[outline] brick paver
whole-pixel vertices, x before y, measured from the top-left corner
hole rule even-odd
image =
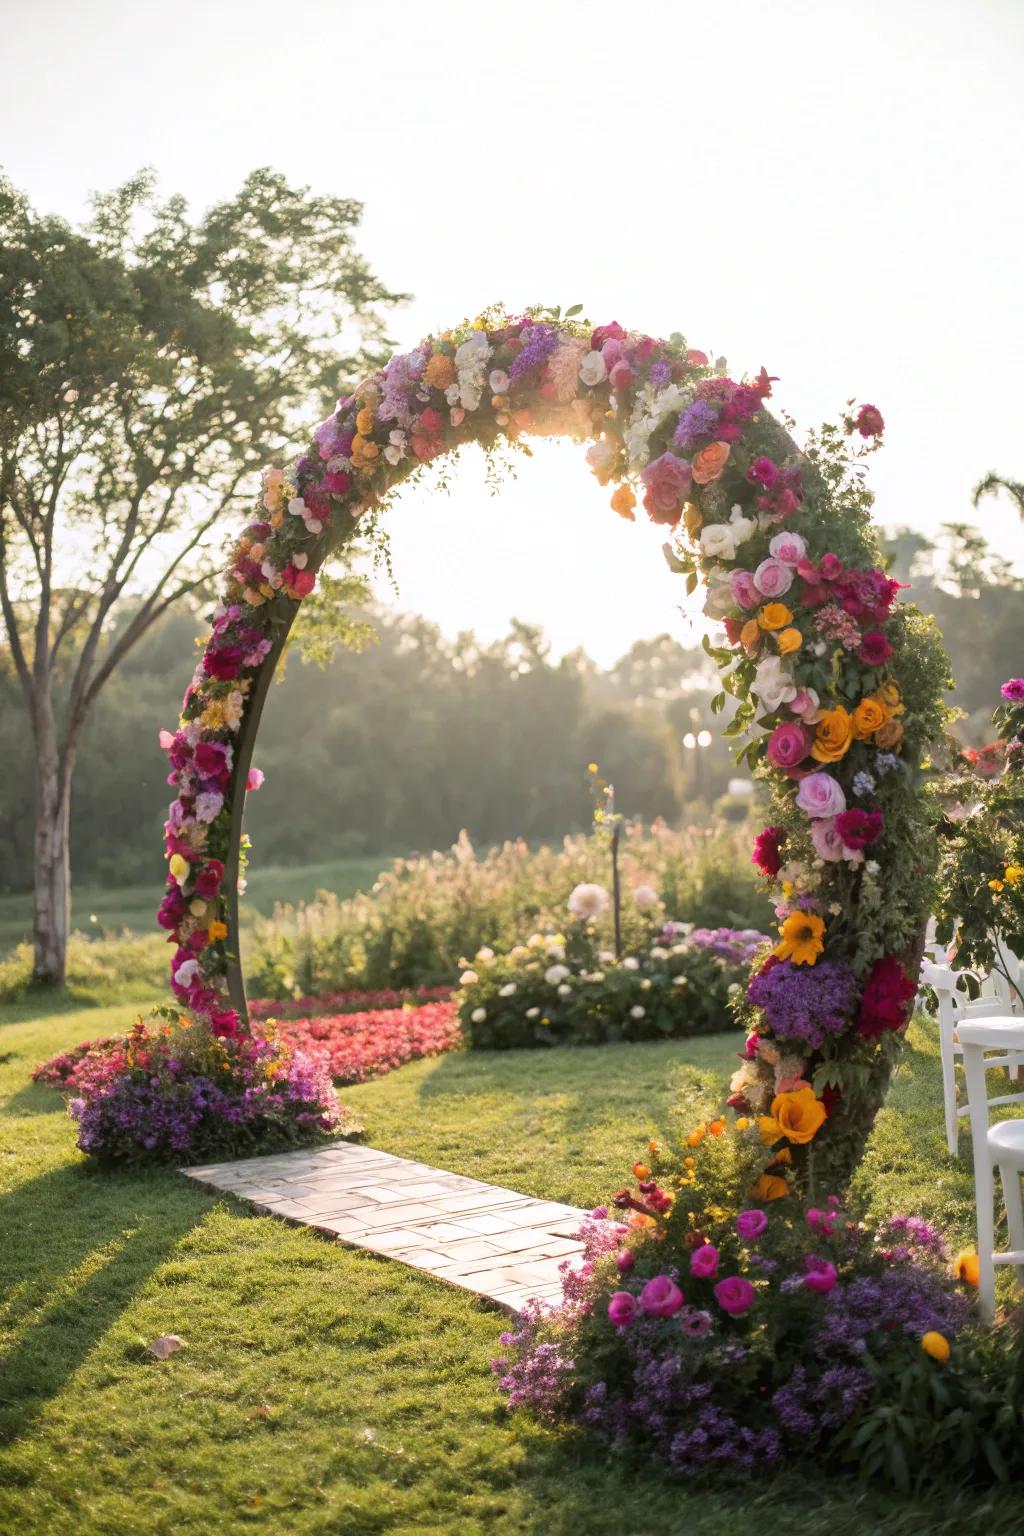
[[[561,1294],[559,1266],[583,1252],[576,1234],[585,1211],[574,1207],[529,1196],[352,1143],[341,1143],[327,1148],[183,1169],[187,1177],[234,1195],[267,1212],[312,1227],[344,1243],[399,1260],[516,1311],[532,1296],[551,1301]]]

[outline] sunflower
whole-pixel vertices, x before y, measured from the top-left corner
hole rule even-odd
[[[825,924],[822,918],[813,912],[800,912],[791,913],[784,921],[779,930],[781,937],[773,952],[781,959],[789,959],[796,965],[804,964],[813,965],[824,949],[823,936]]]

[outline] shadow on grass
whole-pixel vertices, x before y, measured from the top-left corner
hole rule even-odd
[[[52,1085],[30,1081],[3,1102],[3,1113],[14,1118],[20,1118],[66,1112],[66,1103],[59,1090]]]
[[[74,1374],[97,1343],[130,1304],[182,1237],[201,1221],[209,1203],[203,1194],[179,1183],[171,1171],[101,1171],[81,1165],[63,1166],[21,1183],[0,1199],[0,1325],[12,1342],[0,1355],[0,1443],[17,1439]]]

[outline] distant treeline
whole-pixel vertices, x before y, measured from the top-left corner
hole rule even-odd
[[[340,649],[324,671],[293,654],[267,705],[255,760],[268,776],[265,789],[249,801],[249,827],[261,864],[445,848],[465,826],[479,846],[514,835],[541,841],[587,827],[590,817],[586,765],[594,760],[615,784],[620,808],[633,816],[689,819],[725,794],[735,769],[708,708],[714,672],[700,650],[685,648],[667,636],[639,642],[610,670],[601,670],[582,651],[554,661],[538,628],[516,623],[498,643],[483,646],[471,634],[450,642],[422,618],[385,612],[374,617],[379,640],[360,655]],[[133,651],[103,692],[81,751],[73,799],[72,858],[74,881],[115,885],[154,879],[161,870],[161,828],[169,793],[157,731],[173,722],[192,668],[200,617],[182,610],[169,617]],[[979,743],[1004,678],[1020,673],[1024,650],[1024,590],[1019,579],[968,530],[954,530],[936,547],[903,529],[889,545],[895,574],[913,579],[913,599],[939,619],[959,686],[952,700],[966,713],[965,739]],[[0,890],[21,891],[31,886],[32,780],[24,714],[0,653]],[[687,749],[684,737],[711,731],[712,745]]]

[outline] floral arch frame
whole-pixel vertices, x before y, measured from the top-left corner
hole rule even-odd
[[[842,1182],[857,1162],[899,1053],[932,898],[936,855],[925,769],[929,747],[942,734],[947,665],[931,623],[896,599],[897,585],[884,574],[870,524],[871,497],[845,439],[859,436],[862,452],[877,445],[884,423],[871,405],[845,417],[846,432],[826,427],[803,453],[765,404],[773,381],[764,371],[739,383],[676,335],[666,340],[539,310],[513,318],[493,311],[397,356],[341,400],[292,469],[264,471],[262,499],[231,551],[221,600],[174,732],[161,732],[176,793],[166,827],[168,886],[158,919],[176,944],[171,987],[193,1016],[228,1041],[249,1028],[239,944],[238,888],[246,794],[261,781],[250,764],[266,693],[302,600],[313,590],[322,563],[380,511],[411,473],[472,441],[488,450],[535,433],[588,441],[587,460],[620,516],[633,520],[639,495],[647,516],[670,533],[665,555],[691,591],[705,582],[705,613],[725,630],[727,644],[706,647],[721,668],[723,688],[711,708],[736,704],[725,734],[748,738],[738,753],[768,782],[773,822],[755,840],[753,860],[778,888],[779,943],[759,963],[739,1015],[748,1028],[743,1064],[730,1085],[730,1106],[762,1117],[766,1142],[786,1134],[797,1179]]]

